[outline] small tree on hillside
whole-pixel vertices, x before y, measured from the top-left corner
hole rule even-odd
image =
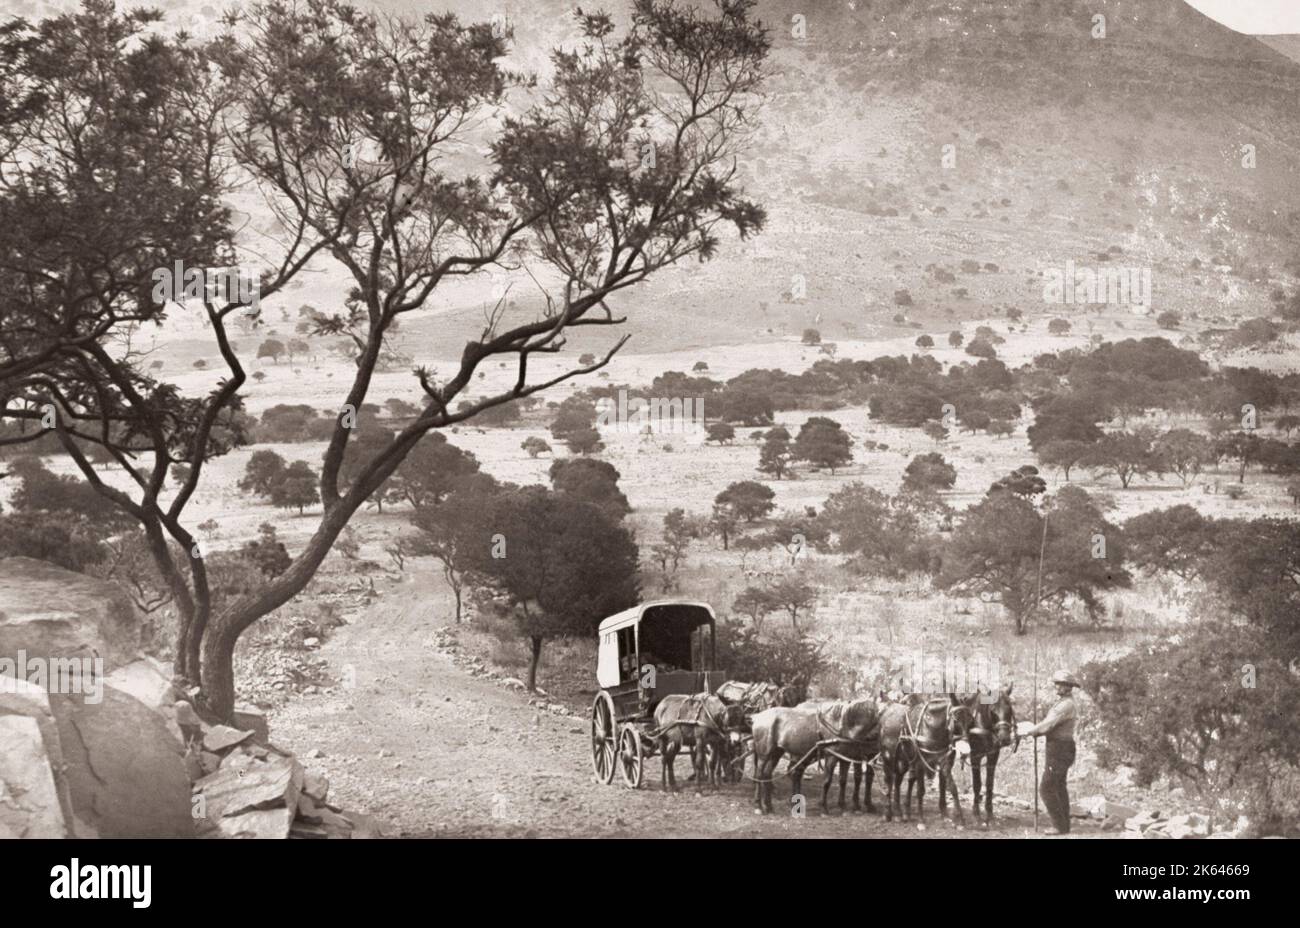
[[[1206,559],[1217,544],[1212,520],[1206,518],[1193,506],[1182,504],[1166,509],[1153,510],[1133,517],[1122,525],[1129,561],[1136,567],[1151,573],[1168,572],[1186,581],[1199,577],[1205,567]]]
[[[585,456],[598,453],[605,448],[599,431],[591,426],[583,428],[579,428],[568,431],[563,439],[566,446],[572,454]]]
[[[752,585],[742,590],[733,601],[732,608],[736,612],[749,617],[755,630],[761,632],[764,618],[777,608],[777,604],[766,588]]]
[[[707,425],[707,440],[716,442],[719,444],[728,444],[735,439],[735,429],[731,424],[724,422],[714,422]]]
[[[1205,469],[1215,463],[1217,458],[1213,442],[1205,436],[1187,429],[1175,429],[1163,433],[1154,441],[1152,450],[1160,459],[1167,469],[1178,476],[1185,487]]]
[[[781,480],[788,471],[793,454],[790,433],[783,427],[777,426],[768,430],[764,435],[757,470]]]
[[[982,338],[975,338],[965,347],[965,353],[974,357],[993,359],[997,357],[997,352],[995,347],[989,340]]]
[[[1130,576],[1123,566],[1123,547],[1120,530],[1109,524],[1085,491],[1066,486],[1041,513],[1026,497],[1007,491],[993,491],[965,513],[943,553],[943,566],[935,584],[944,589],[996,595],[1013,620],[1017,634],[1025,634],[1029,622],[1041,606],[1075,599],[1081,602],[1096,622],[1101,612],[1096,591],[1130,585]],[[1094,556],[1099,547],[1098,537],[1104,557]]]
[[[636,604],[639,599],[637,547],[629,530],[609,519],[601,509],[569,495],[538,488],[526,488],[499,496],[489,516],[489,527],[504,545],[499,557],[488,555],[482,563],[484,571],[511,601],[520,632],[529,641],[531,656],[527,679],[528,689],[535,690],[544,641],[561,634],[593,635],[599,620]]]
[[[836,467],[842,467],[853,459],[852,446],[853,440],[837,421],[823,417],[812,417],[804,424],[794,442],[792,449],[793,459],[809,462],[816,469],[826,468],[833,474]]]
[[[652,548],[652,556],[660,571],[662,591],[669,592],[676,586],[676,575],[691,541],[699,537],[702,530],[698,520],[691,517],[681,508],[675,508],[667,513],[663,520],[663,533],[661,542]]]
[[[1118,477],[1123,487],[1127,490],[1134,476],[1165,473],[1165,465],[1161,457],[1153,448],[1152,436],[1146,432],[1108,433],[1092,446],[1081,464],[1105,473],[1111,473]]]
[[[1216,458],[1236,462],[1238,466],[1238,483],[1244,483],[1244,477],[1249,467],[1259,462],[1264,444],[1254,432],[1237,431],[1220,436],[1214,448]]]
[[[815,605],[817,597],[815,588],[796,575],[782,575],[779,579],[768,587],[766,592],[775,610],[783,610],[789,615],[792,629],[799,630],[798,620],[799,614],[809,612]]]
[[[271,358],[277,365],[280,358],[286,353],[286,346],[279,339],[269,338],[262,342],[258,349],[257,354],[257,359],[267,358]]]
[[[856,481],[833,494],[825,502],[820,520],[833,536],[836,550],[852,557],[851,566],[863,573],[890,576],[901,576],[911,571],[929,569],[932,546],[925,544],[919,515],[915,508],[905,505],[894,505],[894,501],[876,489]]]
[[[289,509],[297,507],[300,515],[304,513],[305,507],[321,502],[318,490],[319,477],[307,462],[299,460],[292,463],[275,479],[270,488],[270,501],[276,507]]]
[[[955,484],[957,473],[954,467],[947,462],[942,455],[936,452],[932,452],[915,456],[906,467],[902,484],[902,490],[921,493],[932,493],[953,488]]]
[[[268,449],[259,449],[252,454],[246,464],[244,474],[237,484],[240,490],[260,496],[269,496],[272,488],[281,478],[287,465],[283,457]]]
[[[551,433],[555,441],[566,444],[574,454],[588,454],[600,449],[600,433],[595,427],[597,419],[597,410],[594,401],[582,394],[576,394],[563,401],[557,409],[550,428]]]
[[[307,358],[313,353],[310,344],[305,340],[298,338],[288,340],[285,350],[290,364],[292,366],[295,356]]]
[[[406,501],[416,510],[440,502],[455,482],[479,470],[479,463],[474,455],[451,444],[443,433],[434,432],[424,436],[408,454],[385,486],[385,496],[391,502]]]
[[[1070,439],[1048,441],[1038,450],[1037,457],[1044,466],[1061,470],[1065,480],[1069,483],[1071,470],[1086,458],[1093,447],[1088,443]]]
[[[768,487],[754,481],[739,481],[731,484],[715,497],[715,506],[724,508],[734,514],[737,519],[747,522],[752,522],[767,515],[775,508],[775,493]]]
[[[541,454],[551,452],[551,446],[543,439],[537,436],[530,436],[521,443],[521,449],[528,453],[530,458],[536,458]]]
[[[568,458],[554,461],[548,471],[554,489],[600,507],[612,520],[619,521],[631,511],[630,504],[618,485],[621,474],[614,466],[606,462],[585,458]]]
[[[935,421],[929,421],[922,425],[922,431],[930,438],[937,443],[942,441],[947,438],[950,431],[939,422]]]
[[[489,474],[476,473],[457,478],[440,501],[416,511],[411,520],[421,534],[399,550],[400,554],[410,556],[433,556],[441,565],[444,579],[454,595],[456,623],[461,622],[463,614],[463,593],[468,575],[480,567],[491,554],[491,535],[489,518],[494,502],[503,489]]]

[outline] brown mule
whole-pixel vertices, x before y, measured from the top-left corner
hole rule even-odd
[[[808,765],[821,753],[819,747],[823,741],[867,743],[878,734],[879,720],[876,703],[864,700],[848,703],[835,703],[828,709],[776,707],[759,713],[752,720],[755,779],[755,802],[760,812],[772,813],[772,782],[777,764],[783,755],[788,753],[791,758],[788,772],[792,780],[792,796],[802,795],[802,776]],[[825,789],[822,803],[825,810]]]
[[[822,753],[825,770],[822,798],[823,813],[829,814],[827,799],[838,767],[839,773],[839,797],[838,808],[843,813],[846,809],[847,775],[851,766],[854,774],[853,811],[859,814],[863,809],[859,799],[865,767],[866,788],[865,793],[866,811],[872,813],[877,812],[871,797],[875,769],[870,764],[879,752],[879,730],[877,725],[863,740],[844,740],[828,746]],[[846,703],[810,700],[800,704],[799,708],[811,708],[823,712],[823,729],[827,731],[833,713],[842,712]]]
[[[951,772],[957,743],[968,738],[973,721],[971,707],[950,696],[914,699],[908,705],[890,704],[881,714],[880,755],[886,779],[886,820],[892,822],[896,811],[907,821],[910,817],[911,801],[914,787],[917,795],[917,810],[920,821],[924,823],[923,802],[926,779],[933,774],[938,776],[940,815],[946,814],[947,794],[945,786],[951,793],[958,821],[964,825],[964,816]],[[900,806],[901,782],[905,772],[908,778],[907,803]]]
[[[1012,685],[1008,684],[994,695],[981,693],[972,694],[964,700],[973,712],[973,726],[970,732],[972,785],[973,789],[973,811],[977,822],[981,821],[981,796],[984,800],[983,824],[990,824],[993,818],[993,796],[995,775],[1001,749],[1007,747],[1018,748],[1015,711],[1011,699]]]
[[[727,756],[729,735],[726,721],[734,715],[716,695],[700,694],[694,696],[670,695],[661,700],[655,711],[655,724],[663,771],[662,786],[664,790],[678,791],[674,769],[676,755],[685,748],[690,751],[697,793],[701,791],[706,780],[716,787],[720,785],[720,767],[709,762],[710,751],[716,757]]]

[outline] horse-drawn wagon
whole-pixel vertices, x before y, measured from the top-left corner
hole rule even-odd
[[[617,769],[627,786],[635,789],[641,785],[645,759],[658,750],[655,711],[668,696],[690,697],[713,693],[725,681],[725,673],[716,666],[716,621],[712,609],[705,603],[680,600],[662,600],[641,604],[601,621],[598,632],[597,682],[601,688],[593,701],[591,723],[593,770],[602,783],[612,783]]]

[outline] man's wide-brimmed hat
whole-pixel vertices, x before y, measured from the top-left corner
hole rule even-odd
[[[1065,671],[1058,671],[1052,678],[1052,682],[1056,684],[1062,684],[1074,687],[1079,687],[1080,685],[1076,679],[1069,673]]]

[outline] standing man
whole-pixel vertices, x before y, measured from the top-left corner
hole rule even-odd
[[[1071,691],[1080,684],[1068,673],[1060,670],[1052,678],[1059,698],[1040,723],[1022,722],[1018,734],[1023,737],[1044,737],[1046,744],[1046,761],[1040,784],[1040,795],[1054,826],[1044,832],[1049,835],[1066,834],[1070,831],[1070,806],[1067,785],[1067,774],[1076,757],[1074,735],[1076,708]]]

